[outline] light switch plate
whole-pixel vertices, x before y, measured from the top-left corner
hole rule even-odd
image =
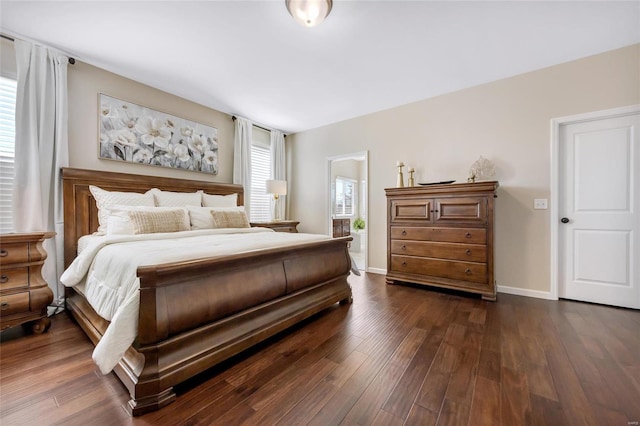
[[[534,199],[534,209],[547,209],[548,207],[548,200],[546,199]]]

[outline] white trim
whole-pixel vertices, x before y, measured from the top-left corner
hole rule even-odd
[[[529,297],[548,300],[557,300],[557,297],[554,298],[550,292],[526,289],[506,286],[497,286],[497,292],[500,293],[516,295]]]
[[[551,174],[550,179],[550,281],[550,289],[549,293],[550,300],[558,300],[559,284],[559,255],[558,246],[559,242],[558,223],[559,213],[558,209],[559,203],[559,179],[561,163],[559,158],[560,146],[559,148],[560,127],[564,125],[628,115],[635,114],[640,112],[640,104],[562,117],[556,118],[551,120],[550,169]]]
[[[371,273],[383,275],[385,275],[387,274],[387,270],[385,269],[369,267],[370,268],[367,268],[366,272]]]

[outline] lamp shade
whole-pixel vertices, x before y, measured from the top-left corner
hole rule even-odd
[[[287,195],[287,181],[283,180],[265,180],[266,188],[266,193],[277,195]]]
[[[332,0],[285,0],[285,2],[287,9],[294,19],[297,22],[306,27],[313,27],[321,23],[329,14],[332,8]]]

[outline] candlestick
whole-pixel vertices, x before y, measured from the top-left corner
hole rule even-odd
[[[397,185],[395,186],[400,187],[404,187],[404,182],[402,168],[404,166],[403,162],[399,161],[397,161],[396,165],[398,168]]]

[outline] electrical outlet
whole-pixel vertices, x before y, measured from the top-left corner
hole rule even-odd
[[[546,199],[534,199],[534,209],[547,209],[548,207],[548,200]]]

